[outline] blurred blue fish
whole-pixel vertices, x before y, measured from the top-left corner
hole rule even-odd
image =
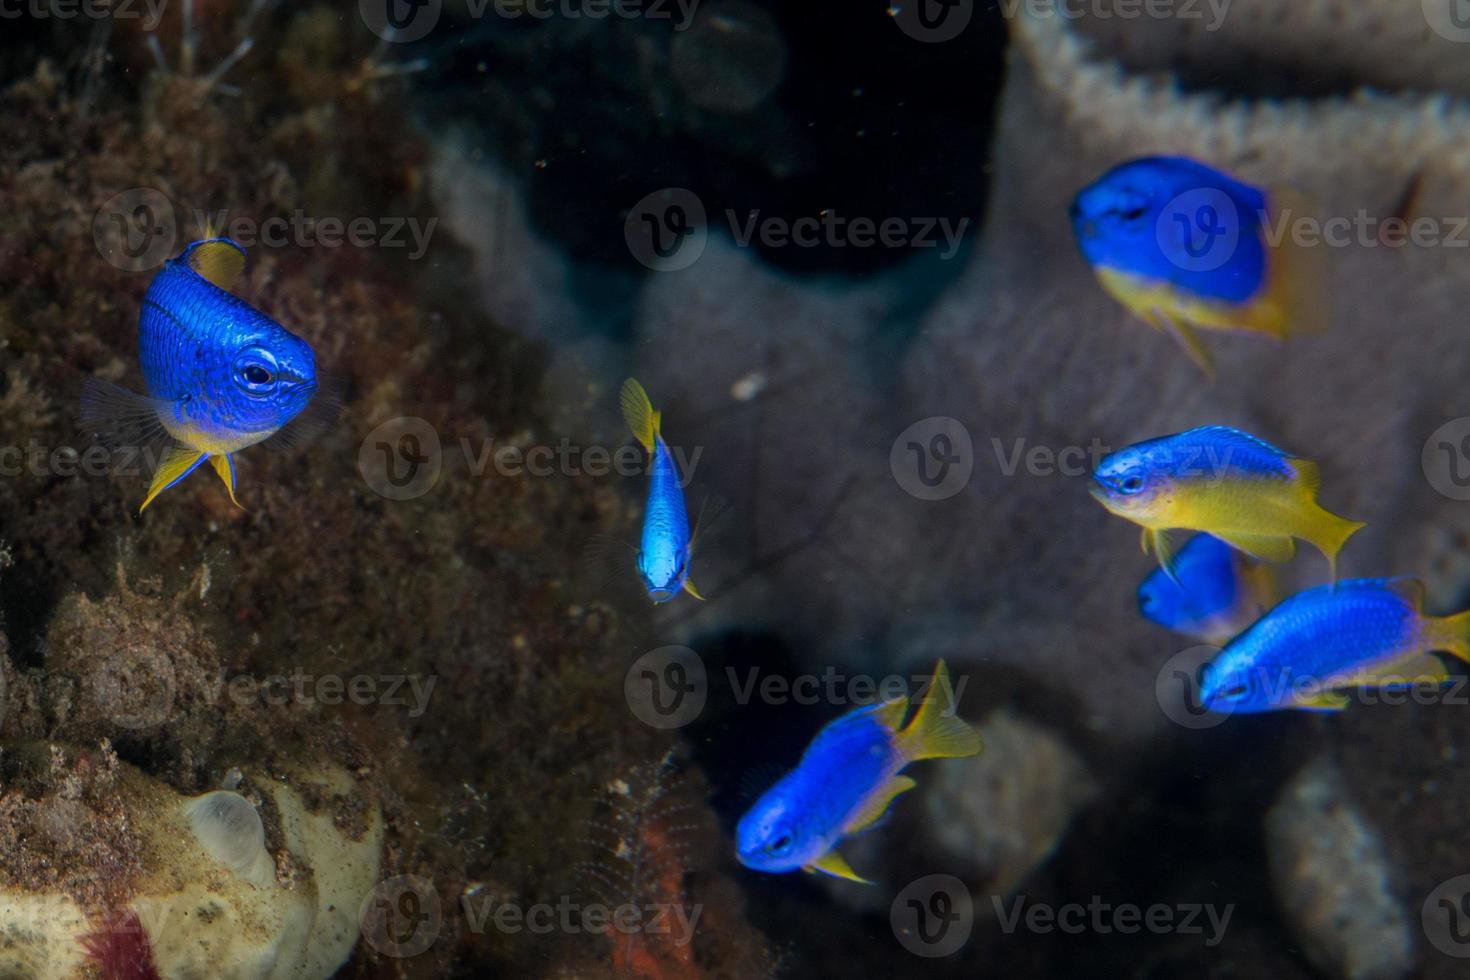
[[[844,838],[872,826],[884,816],[894,798],[917,784],[900,772],[911,763],[923,759],[974,756],[983,748],[978,733],[955,714],[957,701],[944,661],[938,662],[930,688],[907,727],[903,726],[910,699],[900,698],[854,711],[828,724],[811,742],[797,767],[768,790],[742,818],[737,827],[737,856],[743,865],[765,872],[816,871],[864,883],[834,848]]]
[[[625,380],[620,393],[620,406],[625,420],[637,440],[651,456],[651,476],[636,564],[646,590],[655,603],[669,602],[682,590],[697,599],[703,598],[689,578],[692,549],[692,537],[678,468],[660,432],[661,413],[654,410],[646,391],[635,379]]]
[[[1118,166],[1078,194],[1069,209],[1078,245],[1106,291],[1150,326],[1170,332],[1205,371],[1212,371],[1211,358],[1194,332],[1195,328],[1254,332],[1282,341],[1294,335],[1323,330],[1329,318],[1325,249],[1305,247],[1286,232],[1290,221],[1313,210],[1301,196],[1286,188],[1264,190],[1244,183],[1203,164],[1184,157],[1145,157]]]
[[[1347,580],[1301,592],[1277,606],[1232,642],[1205,666],[1199,696],[1206,709],[1232,713],[1252,713],[1284,709],[1341,710],[1351,701],[1347,690],[1367,688],[1399,688],[1420,684],[1443,684],[1449,676],[1444,664],[1430,651],[1440,651],[1470,661],[1470,611],[1443,618],[1424,615],[1424,585],[1412,578]]]
[[[228,291],[244,269],[245,250],[228,238],[210,238],[192,243],[157,274],[144,297],[140,318],[140,362],[149,395],[139,395],[95,378],[87,382],[82,401],[82,426],[113,445],[163,446],[163,453],[140,511],[208,460],[236,504],[234,454],[278,434],[300,416],[319,389],[314,352],[306,342]]]
[[[1202,533],[1191,538],[1174,558],[1174,578],[1158,567],[1139,585],[1138,596],[1140,612],[1145,618],[1172,630],[1217,645],[1223,645],[1254,622],[1279,599],[1275,575],[1269,565],[1253,560],[1212,535]]]

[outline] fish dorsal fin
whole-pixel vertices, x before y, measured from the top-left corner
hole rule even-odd
[[[222,290],[230,291],[243,271],[245,263],[245,249],[229,238],[211,238],[191,244],[179,257],[190,269]]]
[[[1291,454],[1259,437],[1232,426],[1222,425],[1210,425],[1191,430],[1191,434],[1201,435],[1207,434],[1227,442],[1232,441],[1245,447],[1254,448],[1281,458],[1298,459]]]
[[[857,875],[840,854],[833,850],[805,867],[806,871],[820,871],[832,876],[864,884],[872,884],[872,882]]]
[[[1213,534],[1237,550],[1258,560],[1275,563],[1283,563],[1291,560],[1296,550],[1295,541],[1290,537],[1280,537],[1230,533],[1214,530]]]
[[[647,452],[653,453],[655,440],[660,433],[661,413],[653,409],[650,399],[641,384],[630,377],[623,384],[620,391],[620,407],[625,421],[636,439]]]
[[[854,834],[871,826],[885,815],[894,798],[916,786],[916,782],[908,776],[897,775],[892,777],[873,792],[857,811],[853,813],[841,829],[844,835]]]
[[[957,700],[945,662],[941,660],[937,664],[932,682],[912,720],[898,736],[897,746],[906,762],[932,758],[953,758],[973,756],[982,750],[983,744],[979,734],[957,715]]]

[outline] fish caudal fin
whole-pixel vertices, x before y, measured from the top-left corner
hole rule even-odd
[[[241,507],[235,495],[235,473],[232,455],[224,454],[209,457],[210,463],[217,474],[226,487],[231,500],[237,507]]]
[[[206,454],[182,445],[175,445],[168,450],[153,475],[149,493],[138,510],[141,514],[159,494],[180,482],[196,469],[207,458]]]
[[[245,263],[245,249],[231,239],[211,237],[191,244],[179,257],[190,269],[214,285],[226,291],[231,289],[243,271]]]
[[[1337,582],[1337,561],[1338,555],[1347,540],[1358,531],[1365,527],[1367,523],[1351,521],[1331,513],[1319,507],[1317,516],[1310,540],[1327,558],[1329,566],[1329,582]]]
[[[1320,469],[1315,462],[1295,457],[1289,462],[1296,473],[1298,483],[1306,503],[1308,525],[1299,536],[1307,540],[1320,550],[1328,560],[1330,572],[1329,581],[1335,582],[1337,577],[1336,566],[1338,554],[1349,538],[1364,527],[1367,523],[1348,520],[1326,510],[1316,501],[1321,485]]]
[[[1261,328],[1281,340],[1326,331],[1331,319],[1328,249],[1321,241],[1312,246],[1299,241],[1293,231],[1302,220],[1316,216],[1317,208],[1306,196],[1291,188],[1278,187],[1269,190],[1265,229],[1268,267],[1267,293],[1259,300]]]
[[[1433,647],[1444,651],[1463,661],[1470,662],[1470,610],[1462,613],[1445,617],[1428,619]]]
[[[895,738],[898,749],[906,763],[923,759],[968,757],[979,753],[984,745],[977,731],[957,716],[957,697],[949,676],[947,665],[942,660],[937,664],[931,684],[911,721]]]
[[[650,399],[641,384],[630,377],[623,384],[620,391],[620,407],[625,421],[636,439],[647,452],[653,452],[655,441],[660,432],[661,414],[653,409]]]

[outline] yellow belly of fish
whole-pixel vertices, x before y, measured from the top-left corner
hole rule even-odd
[[[212,456],[228,455],[265,441],[279,429],[251,433],[205,433],[193,424],[180,424],[175,418],[160,416],[160,421],[170,436],[180,443],[196,451]]]
[[[1170,284],[1148,279],[1100,266],[1095,273],[1106,291],[1146,323],[1160,330],[1167,329],[1165,318],[1203,329],[1260,333],[1278,339],[1285,339],[1290,331],[1284,311],[1268,295],[1241,305],[1212,301],[1191,295]]]

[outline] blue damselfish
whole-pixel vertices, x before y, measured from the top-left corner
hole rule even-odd
[[[141,510],[208,460],[236,504],[234,453],[273,437],[301,415],[319,389],[314,351],[305,341],[228,291],[244,269],[245,249],[228,238],[211,238],[193,243],[158,272],[144,297],[140,317],[140,363],[149,395],[139,395],[95,378],[88,381],[82,403],[82,425],[106,441],[161,448],[162,454]]]
[[[1368,688],[1398,688],[1418,684],[1442,684],[1449,678],[1444,663],[1430,651],[1440,651],[1470,661],[1470,611],[1443,618],[1424,615],[1424,586],[1414,578],[1398,578],[1349,580],[1304,591],[1280,604],[1233,641],[1204,668],[1200,691],[1201,704],[1214,711],[1250,713],[1283,709],[1340,710],[1350,702],[1349,690]]]
[[[637,440],[650,455],[651,474],[636,565],[646,590],[655,603],[669,602],[682,590],[698,599],[702,597],[689,577],[692,554],[692,538],[679,470],[661,434],[661,413],[654,410],[645,389],[635,379],[625,380],[620,393],[620,406],[625,420]]]
[[[1251,186],[1213,168],[1185,157],[1147,157],[1123,163],[1077,194],[1069,210],[1079,247],[1106,291],[1150,326],[1171,332],[1204,370],[1212,370],[1209,355],[1194,332],[1195,328],[1254,332],[1280,340],[1325,328],[1329,314],[1325,249],[1300,245],[1289,232],[1290,221],[1313,210],[1301,196],[1286,188],[1267,190]]]
[[[1137,594],[1142,616],[1167,628],[1215,645],[1223,645],[1254,622],[1279,599],[1275,576],[1270,566],[1248,557],[1212,535],[1199,534],[1190,539],[1174,558],[1174,577],[1157,568],[1141,583]]]
[[[917,785],[901,772],[908,764],[923,759],[973,756],[982,750],[980,735],[956,715],[956,698],[943,660],[935,668],[933,681],[908,726],[903,725],[910,699],[900,698],[858,709],[828,724],[811,742],[796,768],[774,784],[738,822],[737,857],[746,867],[765,872],[814,871],[863,882],[834,848],[842,839],[873,825],[886,813],[893,798]]]
[[[1094,472],[1090,492],[1106,509],[1143,527],[1142,547],[1157,554],[1164,571],[1177,578],[1169,535],[1171,528],[1204,531],[1257,559],[1279,563],[1293,558],[1297,537],[1313,544],[1328,558],[1330,575],[1335,579],[1337,556],[1346,540],[1364,525],[1332,514],[1317,502],[1321,479],[1317,463],[1289,454],[1252,435],[1228,426],[1207,426],[1139,443],[1104,457]]]

